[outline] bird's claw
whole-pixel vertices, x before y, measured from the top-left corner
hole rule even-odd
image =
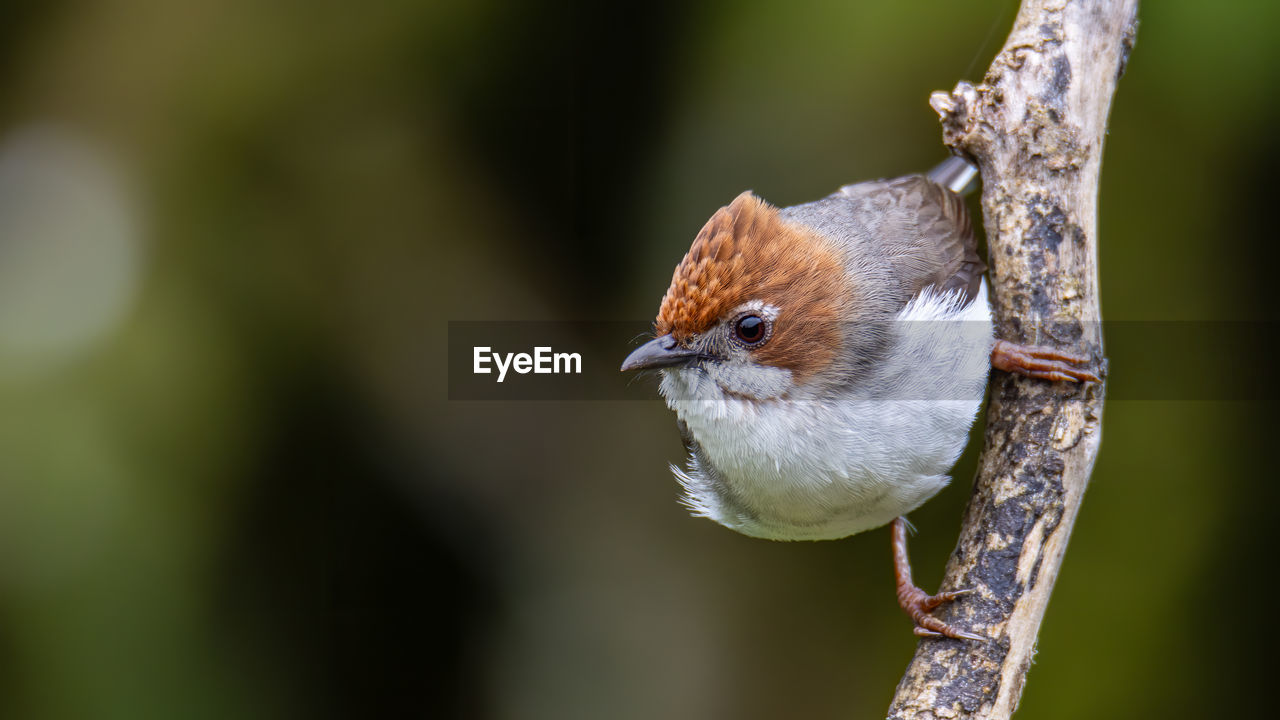
[[[1085,356],[1041,346],[1022,345],[1003,340],[997,340],[991,352],[991,365],[997,369],[1043,380],[1077,382],[1101,382],[1101,378],[1086,366],[1091,364],[1091,359]]]
[[[961,596],[970,593],[973,589],[965,589],[938,593],[937,595],[929,595],[917,587],[912,586],[905,592],[900,588],[899,595],[899,603],[915,623],[914,634],[923,637],[947,637],[966,640],[985,641],[985,637],[957,629],[929,614],[932,610]]]
[[[947,637],[975,641],[986,641],[988,638],[952,628],[950,633],[937,632],[917,625],[914,629],[914,634],[921,637],[934,638]]]

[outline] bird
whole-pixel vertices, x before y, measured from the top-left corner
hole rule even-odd
[[[970,161],[953,155],[929,172],[847,185],[814,202],[778,208],[747,190],[710,216],[675,270],[654,322],[654,337],[629,354],[620,369],[659,371],[659,392],[675,415],[688,455],[686,467],[671,466],[690,511],[748,536],[781,541],[834,540],[890,524],[898,602],[915,624],[915,634],[981,641],[982,636],[952,626],[929,614],[969,590],[930,595],[913,584],[906,547],[907,516],[949,484],[948,473],[963,450],[985,394],[991,367],[1048,381],[1101,382],[1085,355],[1057,348],[1019,344],[995,338],[985,270],[962,194],[979,173]]]

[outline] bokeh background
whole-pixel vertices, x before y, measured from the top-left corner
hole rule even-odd
[[[687,245],[709,213],[747,187],[781,206],[814,199],[847,182],[925,169],[943,155],[928,92],[979,78],[1012,23],[1014,4],[1004,1],[599,3],[51,0],[0,4],[0,716],[7,718],[879,718],[917,641],[893,600],[887,530],[830,543],[780,544],[749,539],[685,514],[666,464],[683,457],[673,419],[658,400],[450,402],[444,351],[450,320],[622,320],[644,327]],[[1273,329],[1277,139],[1280,4],[1145,2],[1137,45],[1114,106],[1104,165],[1100,221],[1104,310],[1107,318],[1182,332],[1171,344],[1115,333],[1103,450],[1040,640],[1019,718],[1258,717],[1272,677],[1275,484],[1273,402],[1220,396],[1220,376],[1266,383],[1271,356],[1227,349],[1238,340],[1262,347]],[[953,544],[975,460],[970,450],[949,489],[914,515],[917,580],[933,588]],[[619,362],[634,338],[581,339],[587,361]]]

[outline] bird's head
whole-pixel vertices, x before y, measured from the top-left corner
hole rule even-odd
[[[830,372],[840,358],[848,318],[860,292],[849,277],[840,251],[831,240],[805,225],[785,221],[777,209],[746,191],[709,219],[676,269],[655,321],[655,338],[634,351],[622,364],[622,370],[663,369],[695,382],[705,378],[715,382],[724,393],[756,399],[779,397]]]

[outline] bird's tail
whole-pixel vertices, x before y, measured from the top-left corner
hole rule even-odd
[[[979,169],[967,160],[959,156],[952,155],[929,171],[926,176],[931,181],[946,188],[959,195],[965,195],[976,188]]]

